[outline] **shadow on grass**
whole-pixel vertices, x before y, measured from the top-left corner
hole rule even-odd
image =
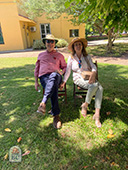
[[[1,91],[1,105],[2,105],[1,109],[1,113],[4,112],[10,112],[14,110],[14,108],[18,109],[18,110],[22,109],[27,111],[24,112],[30,112],[32,107],[36,110],[42,98],[42,93],[37,93],[34,88],[34,65],[27,65],[24,67],[10,68],[2,69],[1,72],[1,78],[2,76],[1,83],[2,88]],[[126,111],[128,107],[127,99],[128,89],[128,80],[127,67],[114,65],[103,65],[105,66],[100,65],[99,68],[99,80],[104,89],[104,94],[101,112],[102,122],[107,118],[106,113],[107,112],[112,112],[112,113],[109,118],[113,118],[116,116],[120,118],[123,122],[127,123],[127,119],[125,119],[126,113]],[[73,120],[80,117],[79,111],[81,103],[85,100],[83,99],[77,99],[77,104],[75,108],[74,104],[73,95],[73,89],[72,76],[71,74],[70,78],[67,83],[67,93],[68,97],[67,101],[68,101],[66,106],[62,99],[59,99],[59,100],[61,111],[61,115],[63,123],[64,122]],[[93,100],[90,106],[90,111],[94,113],[94,103]],[[50,103],[49,101],[48,106],[50,109]],[[9,110],[8,109],[7,105],[10,105]]]
[[[128,131],[124,131],[117,139],[108,139],[106,143],[102,142],[102,138],[99,138],[93,134],[91,134],[91,130],[95,130],[95,126],[89,127],[80,117],[79,109],[83,100],[77,99],[77,107],[74,107],[73,94],[72,89],[73,91],[72,75],[67,83],[68,102],[66,105],[60,98],[59,101],[61,112],[61,118],[64,126],[59,130],[55,130],[52,125],[52,118],[47,114],[43,117],[35,112],[42,98],[42,93],[35,92],[34,85],[34,65],[25,65],[25,67],[10,68],[0,69],[2,79],[0,80],[1,86],[0,93],[1,97],[0,110],[0,114],[1,118],[0,123],[1,127],[0,142],[1,149],[0,158],[2,163],[0,166],[3,170],[20,168],[19,169],[37,169],[41,170],[46,169],[52,170],[53,169],[84,169],[84,166],[88,166],[89,169],[114,169],[114,167],[118,169],[125,168],[127,165],[128,159],[127,140]],[[101,112],[101,119],[103,126],[106,119],[113,119],[116,124],[117,118],[126,124],[128,124],[128,117],[127,113],[128,107],[127,99],[128,89],[128,83],[127,66],[107,65],[99,65],[99,79],[104,89],[104,94]],[[3,157],[13,145],[19,145],[24,153],[26,149],[31,151],[30,155],[24,157],[21,163],[13,164],[8,161],[3,161]],[[93,100],[89,107],[89,114],[94,113],[94,102]],[[11,133],[7,133],[3,130],[9,127],[12,131]],[[23,137],[21,143],[16,143],[19,136]],[[47,111],[50,107],[50,101],[47,105]],[[100,144],[97,144],[96,139],[101,140]],[[108,118],[106,112],[111,112]],[[99,131],[95,131],[92,133],[99,133]]]
[[[89,137],[84,136],[84,130],[81,134],[81,140],[78,140],[78,137],[76,133],[70,132],[70,128],[66,128],[62,131],[53,129],[51,123],[46,125],[41,126],[41,122],[46,122],[46,117],[42,118],[33,114],[31,120],[27,121],[24,131],[27,129],[26,133],[21,133],[23,137],[21,142],[22,143],[18,144],[22,150],[22,151],[30,149],[30,154],[22,158],[22,163],[11,163],[7,161],[2,161],[1,168],[6,170],[11,169],[33,169],[38,168],[36,169],[43,170],[47,169],[51,170],[56,169],[64,170],[62,169],[76,170],[80,169],[81,170],[87,168],[90,170],[97,169],[102,169],[109,170],[127,168],[128,156],[128,152],[127,147],[128,138],[127,140],[128,131],[122,133],[119,138],[113,139],[108,139],[106,143],[99,144],[98,146],[93,136]],[[14,141],[19,134],[17,133],[13,138]],[[11,146],[16,144],[16,142],[13,142],[9,145]],[[5,138],[12,137],[9,133]],[[7,148],[7,144],[3,146]],[[99,140],[103,140],[100,137]],[[51,121],[49,117],[49,121]],[[4,149],[3,147],[2,145],[2,149]],[[19,122],[14,122],[17,123]]]

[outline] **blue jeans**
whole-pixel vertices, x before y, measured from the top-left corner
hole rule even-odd
[[[54,116],[59,114],[60,112],[58,101],[58,90],[59,86],[62,81],[62,76],[58,73],[54,72],[50,74],[46,74],[40,77],[40,80],[41,84],[45,90],[43,97],[43,98],[42,102],[47,103],[47,101],[50,97],[51,101],[51,114]]]

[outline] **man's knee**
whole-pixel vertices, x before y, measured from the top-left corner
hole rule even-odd
[[[56,79],[60,76],[62,75],[60,75],[56,72],[52,72],[54,73],[51,73],[49,78],[55,78]]]
[[[52,72],[50,75],[50,77],[56,77],[57,76],[57,72]]]
[[[51,73],[49,78],[56,80],[55,81],[55,82],[59,82],[59,84],[62,80],[62,76],[58,73],[56,72],[52,72],[54,73]]]

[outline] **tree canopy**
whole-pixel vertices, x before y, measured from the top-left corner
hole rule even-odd
[[[108,36],[108,44],[109,50],[111,50],[113,41],[112,38],[114,33],[121,32],[125,31],[123,30],[128,30],[128,0],[114,0],[110,1],[106,0],[20,0],[23,8],[28,15],[32,19],[38,16],[40,16],[44,13],[46,14],[47,18],[54,19],[58,17],[63,13],[67,13],[67,14],[72,16],[71,21],[76,24],[85,23],[90,23],[96,27],[102,32],[105,31]]]

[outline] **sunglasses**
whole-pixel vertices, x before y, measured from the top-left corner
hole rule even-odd
[[[53,44],[54,42],[54,40],[46,40],[47,43],[49,43]]]
[[[79,68],[81,68],[81,64],[82,62],[83,61],[79,60],[78,63]]]

